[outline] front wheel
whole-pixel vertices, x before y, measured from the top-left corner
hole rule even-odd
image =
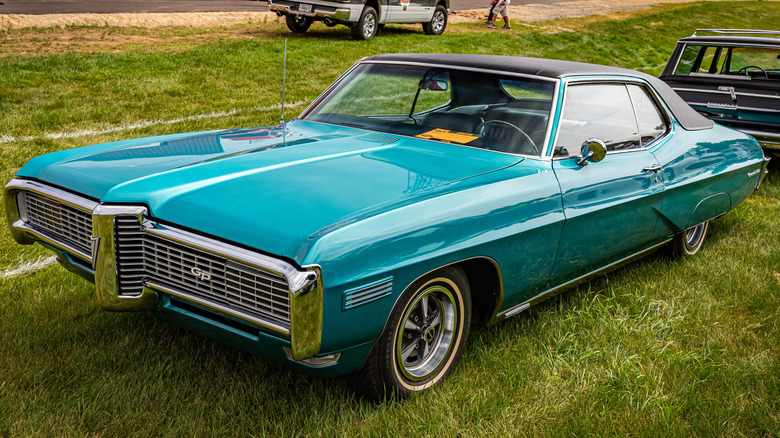
[[[367,40],[376,35],[378,28],[378,24],[377,13],[373,7],[367,6],[363,10],[357,24],[351,27],[351,32],[354,39],[359,40]]]
[[[287,26],[289,30],[295,33],[304,33],[311,27],[312,21],[310,18],[301,16],[286,15],[285,17]]]
[[[423,23],[423,30],[426,35],[441,35],[444,31],[446,27],[448,17],[446,8],[441,5],[438,5],[435,10],[433,15],[431,21],[427,23]]]
[[[687,229],[682,232],[675,235],[673,239],[672,248],[672,252],[673,256],[692,256],[699,252],[707,236],[709,228],[709,220]]]
[[[465,274],[458,268],[446,267],[424,277],[411,285],[403,292],[391,314],[384,332],[372,350],[363,368],[353,376],[356,389],[372,399],[380,400],[392,394],[403,398],[415,393],[421,392],[441,382],[453,369],[459,361],[469,334],[471,322],[471,294]]]

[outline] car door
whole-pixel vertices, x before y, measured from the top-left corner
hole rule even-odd
[[[567,85],[555,145],[559,158],[553,159],[553,167],[561,189],[565,221],[559,246],[551,277],[552,284],[559,284],[592,272],[651,246],[660,240],[656,225],[661,211],[664,189],[661,170],[650,146],[657,143],[668,131],[668,124],[649,90],[643,85],[614,82],[581,82]],[[591,138],[598,138],[607,146],[607,153],[602,161],[581,165],[578,155],[582,143]]]
[[[389,21],[395,23],[417,23],[430,21],[435,7],[432,0],[388,0],[388,9]]]
[[[777,130],[780,125],[780,47],[734,47],[729,50],[729,56],[723,72],[726,75],[741,79],[734,82],[733,87],[739,122],[736,127],[750,127]]]
[[[727,47],[704,44],[700,45],[688,44],[683,47],[678,63],[674,69],[664,72],[663,79],[688,103],[698,111],[719,122],[728,124],[738,121],[737,96],[735,91],[747,78],[743,76],[722,74],[731,50]]]

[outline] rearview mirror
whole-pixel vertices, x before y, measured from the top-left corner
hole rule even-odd
[[[589,162],[587,161],[596,162],[603,160],[607,152],[606,146],[604,142],[597,138],[590,138],[582,144],[581,151],[581,157],[577,164],[581,165],[585,165]]]
[[[418,88],[431,91],[448,91],[448,85],[447,81],[429,79],[431,80],[421,80]]]

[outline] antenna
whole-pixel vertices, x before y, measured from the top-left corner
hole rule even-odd
[[[285,93],[286,83],[286,72],[287,50],[287,39],[285,38],[284,56],[283,69],[283,77],[282,92],[281,111],[281,115],[280,124],[283,125],[285,124],[284,115]]]

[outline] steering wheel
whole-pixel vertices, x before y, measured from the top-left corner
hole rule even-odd
[[[476,128],[475,132],[480,135],[484,135],[484,128],[490,125],[507,126],[517,131],[532,145],[534,149],[536,154],[540,154],[539,148],[528,134],[518,127],[513,124],[503,120],[489,120],[484,122],[483,122]]]
[[[738,70],[738,73],[743,73],[743,71],[746,76],[750,76],[749,75],[748,69],[754,69],[758,70],[763,74],[766,79],[769,79],[768,75],[765,70],[764,71],[761,67],[750,65],[748,65]]]

